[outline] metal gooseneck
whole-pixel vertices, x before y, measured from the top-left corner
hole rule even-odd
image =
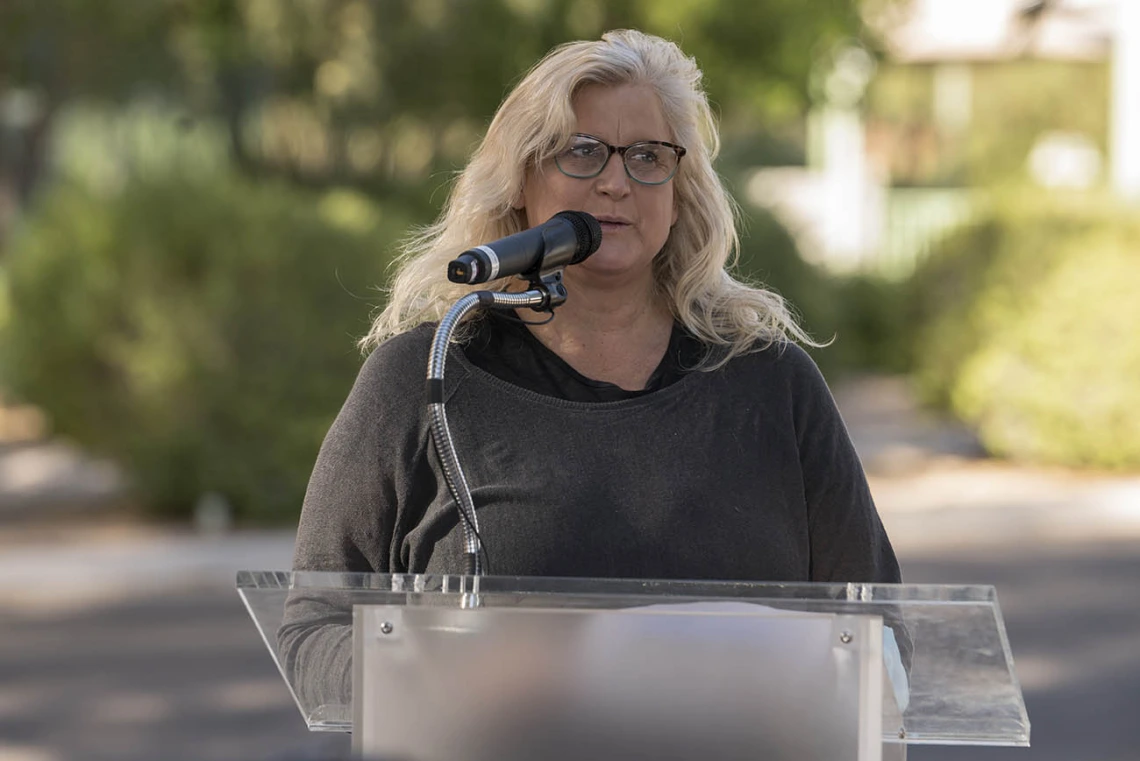
[[[531,289],[523,292],[476,291],[463,296],[452,306],[441,320],[435,332],[431,348],[427,375],[428,401],[431,434],[447,486],[457,506],[463,528],[467,575],[480,576],[485,572],[485,555],[474,502],[449,428],[445,403],[444,376],[447,355],[454,330],[468,313],[477,308],[512,309],[528,307],[538,311],[550,311],[565,300],[566,292],[561,280],[562,272],[560,268],[531,281]]]

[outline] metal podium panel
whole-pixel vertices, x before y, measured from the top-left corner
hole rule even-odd
[[[428,761],[613,761],[642,758],[657,761],[753,759],[800,761],[879,761],[881,749],[881,620],[876,617],[788,612],[732,602],[661,605],[622,610],[484,608],[457,610],[362,605],[355,610],[356,658],[354,749],[365,758]]]

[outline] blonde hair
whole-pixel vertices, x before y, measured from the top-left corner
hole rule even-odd
[[[600,41],[571,42],[555,48],[529,71],[500,106],[483,140],[456,183],[437,222],[417,231],[405,243],[388,302],[361,343],[365,350],[424,321],[437,320],[472,287],[450,283],[445,277],[447,262],[467,248],[519,232],[527,227],[524,211],[514,208],[528,167],[542,164],[567,143],[576,126],[572,99],[583,85],[649,85],[657,93],[675,141],[689,149],[673,181],[678,218],[654,264],[656,289],[678,322],[701,341],[723,350],[711,352],[697,369],[713,370],[735,356],[793,338],[808,345],[817,345],[799,326],[780,295],[736,281],[725,269],[736,258],[739,245],[735,206],[711,164],[720,148],[715,119],[701,85],[701,69],[673,43],[632,29],[606,32]],[[510,277],[481,286],[492,289],[507,289]]]

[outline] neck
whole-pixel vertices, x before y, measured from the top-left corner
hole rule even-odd
[[[544,344],[579,372],[593,379],[610,382],[630,390],[641,389],[660,362],[668,345],[673,323],[669,310],[653,295],[651,282],[638,287],[597,289],[582,283],[568,284],[569,298],[556,310],[554,319],[545,325],[529,326],[532,333]]]

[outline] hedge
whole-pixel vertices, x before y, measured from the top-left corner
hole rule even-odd
[[[983,443],[992,453],[1035,463],[1114,469],[1140,468],[1140,219],[1138,211],[1095,199],[1071,197],[1031,198],[1000,204],[987,218],[948,239],[916,275],[913,290],[920,323],[915,351],[917,384],[929,402],[948,408],[976,428]]]
[[[184,517],[203,493],[219,493],[230,503],[239,521],[294,520],[320,443],[349,389],[362,359],[354,345],[382,297],[373,287],[382,282],[393,240],[406,228],[406,216],[342,191],[318,195],[223,174],[210,180],[134,180],[115,192],[103,193],[74,184],[58,184],[45,195],[11,241],[6,256],[9,318],[1,340],[3,381],[12,392],[46,410],[56,431],[94,452],[114,457],[127,469],[143,506],[160,516]]]

